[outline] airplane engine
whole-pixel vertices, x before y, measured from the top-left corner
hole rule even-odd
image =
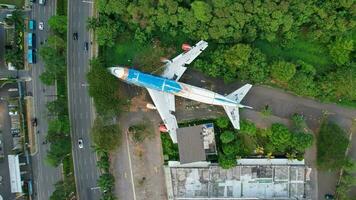
[[[182,46],[182,50],[185,52],[189,51],[192,47],[188,44],[187,43],[183,43]]]
[[[159,131],[162,132],[168,132],[168,131],[167,127],[163,124],[162,123],[159,127]]]
[[[147,103],[146,105],[146,109],[147,108],[151,110],[156,110],[156,108],[153,104]]]

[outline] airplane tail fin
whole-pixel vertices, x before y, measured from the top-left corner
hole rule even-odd
[[[227,114],[229,118],[235,129],[240,129],[239,116],[239,108],[248,108],[252,109],[252,107],[244,105],[238,104],[238,106],[223,106],[225,111]],[[239,103],[240,103],[250,89],[251,89],[252,85],[248,84],[247,84],[233,92],[226,96],[226,97]]]

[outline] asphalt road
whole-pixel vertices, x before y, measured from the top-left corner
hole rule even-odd
[[[48,165],[45,160],[46,154],[49,147],[47,144],[42,144],[46,137],[48,126],[48,117],[46,111],[46,103],[55,99],[55,90],[54,86],[47,87],[39,81],[39,76],[44,70],[44,66],[39,56],[37,56],[37,63],[33,65],[31,70],[32,76],[32,82],[29,86],[32,90],[34,101],[34,117],[36,117],[38,121],[38,125],[35,131],[39,131],[37,142],[38,151],[32,158],[32,164],[34,179],[34,190],[36,194],[33,198],[40,200],[47,200],[54,190],[54,184],[61,179],[61,170]],[[36,47],[39,48],[41,41],[45,41],[47,39],[49,30],[47,21],[51,16],[55,14],[55,1],[47,1],[47,4],[44,6],[34,3],[32,9],[31,17],[36,20],[36,28],[35,32],[36,36]],[[42,31],[38,29],[38,24],[41,20],[44,22],[44,30]]]
[[[92,119],[92,112],[91,100],[88,94],[86,76],[89,69],[89,60],[92,56],[91,52],[92,48],[90,44],[90,37],[89,32],[86,28],[87,19],[92,15],[92,11],[93,3],[79,0],[68,1],[69,6],[68,15],[68,71],[68,86],[69,112],[71,125],[72,147],[76,183],[77,191],[77,195],[80,200],[96,200],[100,198],[100,191],[97,185],[97,180],[99,176],[99,171],[96,166],[96,155],[92,148],[92,144],[90,138],[90,131]],[[82,139],[84,146],[82,149],[78,147],[78,139]],[[78,40],[73,40],[72,36],[74,32],[78,32]],[[89,42],[89,49],[87,52],[84,48],[84,42]]]

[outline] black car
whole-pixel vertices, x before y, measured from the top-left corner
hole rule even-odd
[[[78,40],[78,33],[76,32],[74,33],[73,34],[73,40]]]
[[[89,45],[88,41],[87,43],[86,41],[84,44],[84,50],[87,51],[88,51]]]

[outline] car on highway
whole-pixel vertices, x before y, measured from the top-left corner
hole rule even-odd
[[[44,5],[45,5],[46,1],[47,0],[39,0],[39,4]]]
[[[80,137],[80,139],[78,139],[78,146],[79,148],[83,148],[84,146],[83,145],[83,141]]]
[[[87,51],[88,51],[89,45],[89,43],[88,42],[84,42],[84,50]]]
[[[44,28],[44,23],[43,22],[39,22],[39,30],[43,30]]]
[[[78,33],[76,32],[74,33],[73,34],[73,40],[78,40]]]

